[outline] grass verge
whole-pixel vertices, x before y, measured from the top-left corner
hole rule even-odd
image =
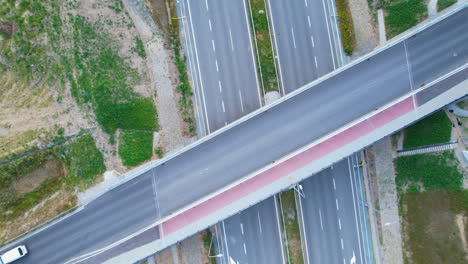
[[[458,169],[458,162],[452,150],[433,154],[424,154],[398,157],[393,161],[397,170],[396,179],[397,188],[402,191],[406,191],[414,193],[420,192],[422,187],[426,190],[433,190],[438,189],[454,191],[458,191],[462,189],[463,176]]]
[[[437,0],[437,8],[438,12],[439,12],[451,6],[457,2],[457,0]]]
[[[0,166],[0,226],[10,224],[16,222],[20,218],[30,209],[42,202],[50,198],[54,193],[67,193],[66,197],[72,200],[66,201],[57,201],[53,210],[56,210],[56,214],[66,210],[75,204],[74,192],[77,190],[83,190],[96,182],[98,176],[105,172],[105,167],[102,155],[96,147],[93,139],[91,135],[87,134],[73,140],[66,144],[55,147],[51,149],[28,156]],[[0,239],[4,240],[8,239],[10,235],[23,232],[32,227],[25,224],[20,226],[18,230],[5,230],[5,233],[0,232]],[[29,220],[37,222],[37,218]],[[49,213],[47,217],[52,217]],[[30,221],[26,219],[22,221]]]
[[[452,125],[450,120],[446,114],[443,110],[441,110],[421,120],[410,126],[405,129],[404,148],[405,149],[421,147],[434,144],[443,143],[450,141]]]
[[[194,136],[196,132],[194,113],[194,108],[192,98],[193,94],[188,77],[186,66],[186,56],[182,54],[182,49],[179,36],[179,24],[177,19],[173,19],[170,27],[170,42],[173,48],[174,52],[174,61],[179,73],[179,84],[176,89],[179,96],[178,100],[179,110],[183,120],[186,124],[186,128],[184,130],[184,136]],[[167,0],[170,8],[171,17],[177,18],[176,5],[175,0]]]
[[[383,4],[385,12],[386,12],[385,21],[387,40],[403,32],[416,25],[421,21],[427,17],[427,8],[425,0],[409,0],[407,1],[390,1]]]
[[[349,5],[349,0],[336,0],[337,15],[338,15],[341,38],[342,43],[345,53],[349,56],[351,56],[354,50],[356,43],[354,28],[351,11]]]
[[[256,43],[252,43],[252,45],[256,45],[258,49],[255,49],[255,52],[258,57],[260,65],[257,65],[258,71],[261,77],[261,81],[265,92],[274,91],[279,91],[277,76],[271,40],[266,5],[264,0],[248,0],[249,8],[252,18],[248,20],[252,23],[253,32]]]
[[[303,264],[304,260],[302,252],[301,238],[298,219],[297,209],[295,199],[295,195],[294,190],[289,190],[284,192],[279,195],[279,200],[281,204],[281,217],[282,223],[284,223],[282,232],[285,239],[285,244],[288,248],[289,254],[289,263],[294,264]]]
[[[202,233],[202,237],[203,245],[206,255],[207,253],[208,264],[217,264],[216,259],[215,257],[211,257],[216,255],[215,248],[213,244],[213,236],[212,232],[208,229],[203,232]]]
[[[124,165],[128,167],[132,167],[140,164],[152,157],[153,132],[149,131],[121,131],[119,138],[119,145],[118,152]]]

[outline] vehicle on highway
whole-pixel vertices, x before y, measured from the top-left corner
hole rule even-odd
[[[28,251],[25,245],[20,245],[6,252],[0,256],[0,264],[8,264],[13,262],[25,256],[28,252]]]

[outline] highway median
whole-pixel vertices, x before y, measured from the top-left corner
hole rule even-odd
[[[304,258],[302,248],[301,237],[295,195],[295,190],[291,189],[280,194],[278,197],[279,202],[281,211],[280,211],[282,230],[282,235],[284,244],[285,244],[288,261],[287,263],[294,264],[304,264]]]
[[[264,95],[269,92],[275,91],[280,92],[280,89],[278,81],[278,76],[270,31],[268,18],[267,7],[264,0],[249,0],[247,7],[250,15],[249,19],[252,30],[254,46],[257,62],[257,69],[259,73],[259,77]]]

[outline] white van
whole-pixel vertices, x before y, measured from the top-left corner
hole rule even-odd
[[[0,256],[0,264],[8,264],[13,262],[21,258],[27,254],[28,253],[27,249],[25,245],[20,245],[6,252]]]

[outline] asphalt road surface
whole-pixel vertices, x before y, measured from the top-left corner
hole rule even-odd
[[[252,42],[249,27],[246,1],[215,0],[199,1],[193,1],[183,0],[179,6],[179,10],[184,18],[184,24],[186,43],[185,47],[190,57],[188,65],[192,72],[192,79],[201,102],[200,107],[200,118],[206,128],[205,133],[209,133],[222,127],[261,107]],[[244,236],[240,229],[229,229],[227,240],[231,241],[239,237],[243,237],[244,244],[255,245],[256,251],[248,255],[258,260],[265,258],[265,256],[255,254],[276,246],[281,243],[278,236],[260,243],[253,235],[259,232],[252,226],[244,231],[254,233]],[[242,213],[244,216],[255,215],[262,219],[275,219],[275,213],[274,203],[261,203],[261,209],[256,206],[248,209]],[[225,221],[227,226],[241,226],[241,217],[232,217]],[[280,263],[278,259],[274,262],[272,258],[267,258],[269,262],[264,263]],[[279,229],[270,231],[280,233]],[[233,255],[234,259],[242,256]],[[197,63],[191,64],[190,59]]]
[[[361,174],[356,171],[360,168],[355,166],[360,163],[354,158],[350,157],[339,162],[302,182],[303,192],[306,196],[301,198],[301,207],[303,214],[303,223],[305,227],[306,247],[309,263],[354,263],[351,261],[354,257],[355,263],[367,263],[370,243],[368,233],[368,226],[363,206]]]
[[[141,227],[184,207],[224,186],[277,160],[289,153],[315,140],[409,92],[415,87],[419,87],[432,80],[465,65],[468,61],[468,7],[413,37],[373,56],[293,97],[194,147],[139,176],[117,187],[85,207],[79,212],[21,241],[31,247],[30,254],[16,263],[59,263],[88,251],[97,249],[101,246],[133,233]],[[130,201],[129,197],[142,195],[140,190],[131,189],[135,184],[146,190],[146,196]]]
[[[280,72],[280,78],[284,94],[289,93],[302,86],[328,73],[344,64],[345,60],[339,37],[338,28],[334,14],[334,0],[292,0],[288,1],[280,0],[268,0],[272,29],[277,50]]]
[[[188,66],[193,82],[197,99],[200,107],[199,118],[205,128],[204,132],[208,134],[261,107],[261,100],[254,55],[245,1],[219,0],[210,0],[196,1],[182,0],[179,7],[185,32],[185,46],[188,58]]]
[[[227,219],[216,226],[218,241],[217,250],[222,256],[217,259],[217,263],[222,264],[228,264],[232,263],[243,264],[262,264],[285,263],[285,256],[284,256],[279,224],[278,209],[274,196],[253,206]]]

